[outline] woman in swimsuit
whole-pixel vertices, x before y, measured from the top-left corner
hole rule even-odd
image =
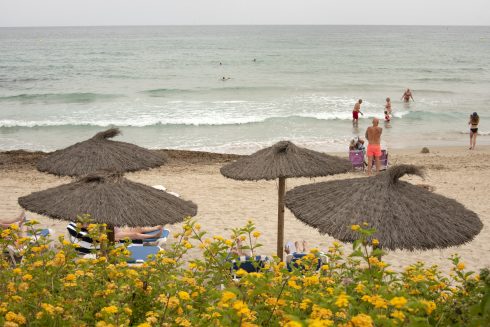
[[[414,101],[411,90],[409,89],[407,89],[404,93],[401,99],[403,99],[405,103],[408,103],[411,98],[413,102]]]
[[[476,139],[478,132],[479,117],[477,113],[475,111],[471,116],[470,114],[470,119],[468,123],[470,126],[470,148],[468,149],[475,149],[476,141]]]

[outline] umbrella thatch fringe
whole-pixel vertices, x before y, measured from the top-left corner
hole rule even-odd
[[[353,242],[358,238],[358,234],[350,229],[351,225],[366,223],[377,231],[371,237],[378,239],[382,248],[389,249],[423,250],[456,246],[470,242],[484,227],[477,215],[456,201],[398,179],[405,174],[421,174],[420,168],[409,166],[395,166],[376,176],[317,183],[297,187],[286,193],[285,204],[299,220],[323,233],[345,242]]]
[[[112,128],[98,133],[92,138],[95,139],[106,139],[113,138],[121,134],[121,131],[117,128]]]
[[[127,180],[119,173],[100,172],[88,175],[74,182],[24,196],[18,199],[19,204],[27,210],[58,219],[72,221],[76,220],[79,215],[89,214],[95,223],[105,223],[117,226],[128,226],[132,227],[151,226],[179,223],[187,216],[195,216],[197,212],[197,207],[194,203],[180,199],[168,193],[153,188],[149,186]]]
[[[405,175],[415,175],[423,178],[424,177],[424,173],[422,169],[414,165],[397,165],[399,166],[395,166],[388,170],[388,172],[387,176],[389,179],[390,183],[394,184],[397,183],[400,178]]]
[[[253,181],[265,179],[266,180],[273,180],[281,177],[285,178],[300,177],[319,177],[348,172],[353,168],[348,160],[300,147],[289,141],[281,141],[270,147],[258,151],[251,155],[240,158],[236,161],[221,167],[220,172],[226,177],[238,180],[249,180]]]
[[[161,153],[156,153],[130,143],[110,140],[108,139],[120,134],[119,129],[113,128],[108,130],[98,133],[93,137],[85,141],[77,143],[62,150],[56,151],[38,162],[37,167],[39,171],[46,172],[60,176],[83,176],[96,171],[105,170],[111,170],[121,172],[128,172],[157,167],[163,165],[168,161],[166,156]]]

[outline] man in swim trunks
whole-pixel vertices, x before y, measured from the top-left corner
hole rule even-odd
[[[363,114],[360,111],[361,106],[362,102],[362,99],[359,99],[358,102],[356,102],[355,106],[354,106],[352,114],[353,114],[353,125],[355,126],[359,125],[358,124],[359,113]]]
[[[380,143],[382,131],[382,128],[378,126],[379,122],[378,118],[374,118],[372,122],[372,126],[368,127],[366,131],[365,136],[369,143],[367,149],[368,163],[367,174],[371,176],[371,172],[373,157],[375,158],[376,166],[376,172],[379,173],[380,169],[380,164],[381,148]]]
[[[404,93],[402,97],[402,98],[406,104],[407,103],[412,99],[412,101],[414,101],[411,90],[407,88],[407,89]]]

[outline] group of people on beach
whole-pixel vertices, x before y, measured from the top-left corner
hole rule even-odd
[[[381,140],[382,129],[379,125],[379,118],[373,118],[372,122],[372,126],[368,127],[365,133],[365,136],[368,142],[367,152],[363,140],[359,137],[352,140],[349,147],[350,150],[361,150],[368,156],[367,167],[367,175],[371,174],[372,163],[374,158],[376,165],[376,171],[380,172]],[[474,150],[476,145],[476,140],[478,132],[479,118],[477,112],[473,112],[470,116],[468,123],[470,127],[470,150]],[[353,117],[353,124],[356,128],[358,125],[359,114],[363,115],[361,109],[362,99],[359,99],[354,106],[352,113]],[[385,105],[384,116],[385,123],[389,123],[391,120],[392,110],[391,103],[391,99],[387,96]],[[408,87],[400,99],[409,104],[410,100],[414,101],[413,95],[411,90]]]
[[[368,142],[367,151],[366,151],[363,140],[359,137],[351,141],[350,150],[361,150],[366,153],[368,158],[367,165],[367,174],[371,175],[373,159],[374,159],[376,167],[376,171],[379,172],[381,168],[380,159],[382,154],[381,147],[381,139],[382,129],[379,125],[379,118],[373,118],[372,122],[372,126],[368,127],[365,133],[365,137]],[[361,105],[364,101],[360,98],[354,106],[352,114],[353,114],[353,126],[357,127],[358,125],[359,114],[364,115],[361,111]],[[389,123],[391,121],[392,109],[391,101],[390,97],[387,97],[385,105],[384,116],[385,123]],[[410,89],[407,89],[402,96],[402,100],[407,104],[410,100],[414,101],[412,93]]]

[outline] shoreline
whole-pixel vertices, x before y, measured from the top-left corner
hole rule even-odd
[[[168,165],[173,166],[184,164],[201,165],[206,165],[224,163],[230,162],[245,155],[239,154],[202,151],[192,150],[164,149],[151,149],[151,151],[158,153],[163,153],[167,155],[169,159]],[[35,151],[20,149],[18,150],[0,151],[0,171],[12,169],[35,169],[36,162],[53,152]],[[438,154],[443,154],[447,155],[457,151],[467,150],[468,154],[473,153],[482,153],[490,150],[490,145],[477,145],[477,149],[471,151],[464,147],[453,145],[455,146],[443,146],[429,147],[430,153],[425,155]],[[420,154],[422,147],[418,146],[412,146],[401,148],[389,148],[389,154],[403,155],[404,154]],[[348,157],[348,151],[346,145],[346,152],[340,152],[336,151],[330,152],[324,152],[329,154],[344,157]]]

